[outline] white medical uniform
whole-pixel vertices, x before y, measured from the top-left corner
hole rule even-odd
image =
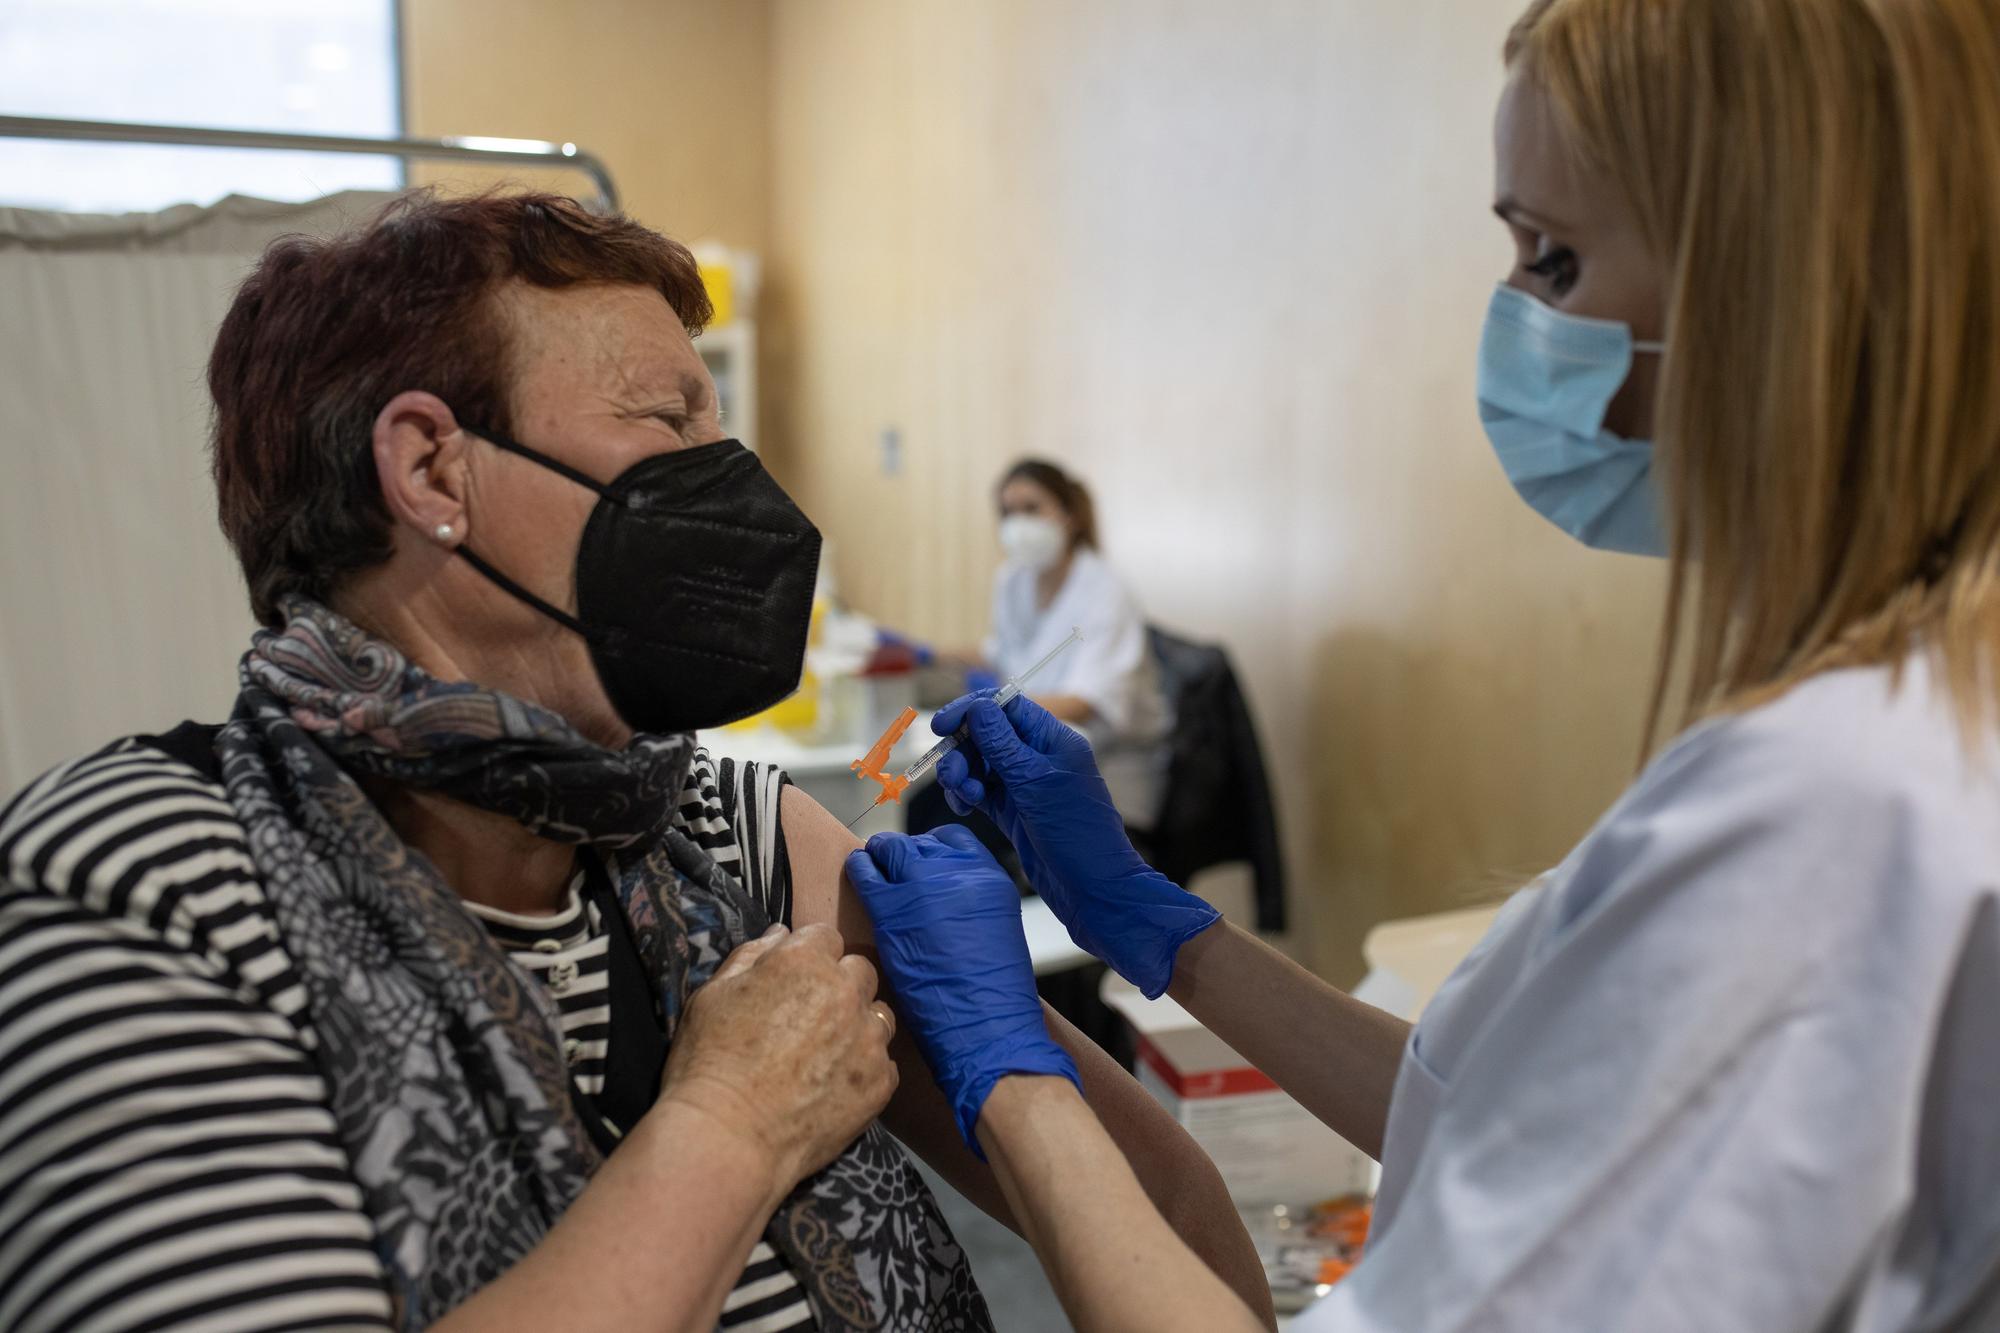
[[[1129,826],[1151,829],[1161,801],[1167,754],[1164,742],[1171,720],[1141,612],[1131,596],[1097,551],[1083,546],[1074,553],[1064,582],[1046,609],[1038,607],[1037,571],[1015,562],[1003,565],[995,578],[992,631],[983,650],[1004,679],[1015,676],[1041,659],[1077,626],[1083,637],[1035,677],[1027,688],[1030,695],[1071,694],[1089,702],[1096,719],[1081,729],[1091,741],[1113,802]]]
[[[1822,676],[1757,711],[1704,724],[1670,747],[1557,871],[1513,901],[1426,1011],[1403,1058],[1389,1117],[1375,1236],[1355,1273],[1295,1325],[1307,1331],[1684,1330],[1701,1333],[2000,1329],[2000,745],[1989,726],[1969,752],[1928,665],[1912,660],[1893,695],[1886,669]]]

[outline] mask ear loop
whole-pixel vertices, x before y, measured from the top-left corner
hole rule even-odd
[[[595,479],[567,464],[497,433],[461,422],[461,428],[501,449],[525,458],[561,475],[607,499],[622,502],[609,488]]]
[[[484,576],[503,590],[588,640],[595,641],[598,636],[578,618],[548,602],[500,571],[464,544],[452,548]],[[623,499],[595,479],[560,461],[494,432],[461,422],[461,428],[499,448],[526,458],[582,486],[615,503],[624,504]]]
[[[575,617],[541,598],[501,572],[466,546],[460,545],[454,550],[489,580],[518,599],[589,640],[595,640],[597,636],[582,622]]]

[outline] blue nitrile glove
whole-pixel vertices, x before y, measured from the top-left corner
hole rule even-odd
[[[932,726],[940,736],[964,729],[959,748],[946,754],[937,765],[938,781],[957,814],[977,808],[998,825],[1020,855],[1024,872],[1079,946],[1107,963],[1152,999],[1166,992],[1180,945],[1220,919],[1215,909],[1146,864],[1132,847],[1085,739],[1025,696],[1016,697],[1002,709],[990,696],[972,695],[954,702],[936,715]]]
[[[1013,880],[969,830],[955,824],[915,838],[881,832],[848,856],[845,869],[872,919],[879,960],[896,1006],[951,1106],[967,1146],[984,1161],[974,1130],[985,1102],[999,1078],[1008,1074],[1060,1075],[1081,1086],[1073,1058],[1049,1035],[1021,920],[1021,897]]]
[[[935,651],[931,646],[884,627],[877,627],[877,642],[883,646],[904,649],[910,653],[918,666],[929,666],[935,659]]]

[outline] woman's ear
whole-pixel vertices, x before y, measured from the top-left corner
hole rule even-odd
[[[375,420],[372,443],[383,500],[395,521],[411,528],[424,539],[452,548],[468,536],[466,458],[471,437],[459,426],[450,408],[439,397],[424,391],[405,391],[392,398]]]

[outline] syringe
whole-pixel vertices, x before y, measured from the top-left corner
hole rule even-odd
[[[995,703],[1003,707],[1021,694],[1027,682],[1081,637],[1080,627],[1074,627],[1063,640],[1040,659],[1003,685],[993,697]],[[931,771],[944,755],[959,747],[960,742],[956,733],[940,739],[905,770],[897,787],[898,792]],[[886,787],[883,795],[847,826],[851,828],[875,808],[889,799]]]
[[[1065,650],[1081,638],[1080,627],[1073,627],[1068,636],[1047,654],[1001,687],[994,697],[994,703],[1003,707],[1021,694],[1026,683]],[[905,770],[904,776],[909,782],[914,782],[929,772],[945,754],[959,747],[958,735],[954,734],[942,738]]]

